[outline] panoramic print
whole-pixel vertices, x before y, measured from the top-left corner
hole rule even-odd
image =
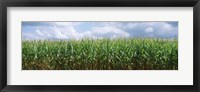
[[[141,21],[143,22],[133,21],[82,21],[54,22],[47,21],[42,22],[38,21],[23,21],[22,24],[22,70],[178,70],[178,22],[173,21],[171,22],[149,22]]]

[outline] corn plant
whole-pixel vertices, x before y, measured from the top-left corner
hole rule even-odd
[[[22,46],[22,69],[25,70],[178,70],[178,39],[171,39],[149,38],[129,38],[110,39],[106,38],[104,39],[92,39],[70,40],[60,40],[56,41],[44,40],[37,40],[23,41]]]

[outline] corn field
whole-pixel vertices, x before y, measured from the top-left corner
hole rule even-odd
[[[148,38],[140,38],[118,39],[104,39],[93,39],[71,40],[66,40],[52,41],[42,40],[22,41],[22,69],[25,70],[178,70],[178,39],[170,39]]]

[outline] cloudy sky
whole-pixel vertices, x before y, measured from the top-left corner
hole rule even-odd
[[[99,39],[102,38],[125,38],[144,37],[150,37],[169,38],[174,38],[178,36],[178,22],[22,22],[22,39],[25,40],[44,40],[49,39],[47,40],[61,39],[65,40],[70,39],[77,39],[77,40],[85,38]]]

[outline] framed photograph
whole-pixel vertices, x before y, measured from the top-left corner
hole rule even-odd
[[[1,39],[0,44],[0,90],[3,92],[16,92],[49,91],[72,91],[76,92],[85,91],[120,91],[151,92],[199,92],[199,44],[200,6],[199,0],[115,0],[49,0],[5,0],[0,2],[0,36]]]

